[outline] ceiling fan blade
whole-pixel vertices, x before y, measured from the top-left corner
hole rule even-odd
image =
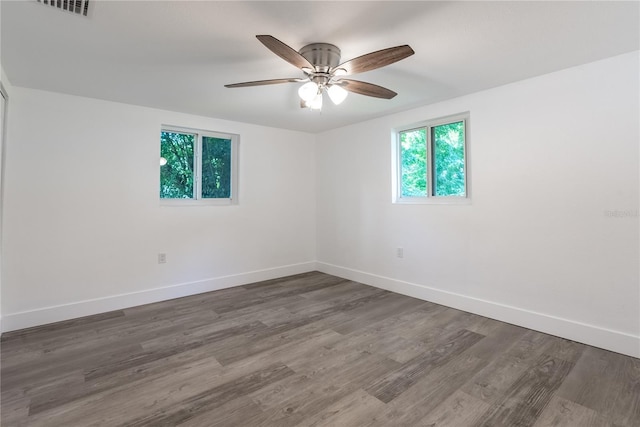
[[[293,65],[301,69],[306,68],[313,70],[314,66],[305,58],[295,50],[279,40],[269,35],[257,35],[258,40],[274,53]]]
[[[275,79],[255,81],[246,82],[224,85],[228,88],[245,87],[256,86],[278,84],[292,82],[300,82],[305,81],[308,79],[298,78],[286,78],[284,79]]]
[[[386,88],[373,84],[365,82],[354,80],[346,79],[342,79],[335,83],[339,85],[348,91],[359,94],[378,98],[389,99],[396,97],[397,93]]]
[[[342,69],[346,71],[340,75],[347,75],[365,72],[368,71],[392,64],[414,54],[415,53],[409,45],[403,45],[389,48],[363,55],[345,62],[334,68],[337,69]]]

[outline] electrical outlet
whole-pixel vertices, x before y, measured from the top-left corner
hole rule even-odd
[[[158,256],[158,263],[161,264],[167,263],[166,262],[166,254],[164,253],[159,253]]]
[[[398,247],[397,249],[396,247],[396,254],[397,258],[403,258],[404,254],[404,249],[402,247]]]

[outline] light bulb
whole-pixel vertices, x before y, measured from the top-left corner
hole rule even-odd
[[[167,164],[167,159],[163,157],[160,157],[160,166],[163,166]]]
[[[308,107],[312,110],[321,110],[322,106],[323,99],[322,98],[322,93],[317,93],[317,95],[311,101],[307,103]]]
[[[330,98],[335,105],[338,105],[342,103],[346,98],[349,92],[345,90],[345,89],[338,85],[333,84],[328,90],[328,94]]]
[[[311,102],[315,98],[318,93],[318,85],[314,82],[307,82],[299,88],[298,93],[301,99],[307,102]]]

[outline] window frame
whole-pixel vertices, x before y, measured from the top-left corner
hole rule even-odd
[[[168,132],[195,135],[194,150],[194,175],[193,198],[165,198],[159,197],[161,206],[209,206],[232,205],[238,204],[238,163],[240,138],[238,134],[168,125],[162,125],[160,132]],[[230,198],[202,198],[202,158],[203,138],[205,137],[231,140],[231,169]],[[158,184],[157,188],[160,188],[160,173],[158,173]]]
[[[469,132],[470,113],[466,112],[424,121],[392,129],[392,203],[397,204],[471,204],[471,193],[469,175],[470,171],[469,148]],[[435,168],[432,132],[434,127],[453,123],[463,121],[464,131],[464,142],[463,146],[464,156],[464,176],[465,196],[439,196],[434,194]],[[426,138],[427,196],[402,196],[402,160],[401,133],[420,129],[425,129]]]

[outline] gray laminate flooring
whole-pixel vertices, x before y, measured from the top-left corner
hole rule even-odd
[[[314,272],[4,334],[1,343],[1,426],[327,426],[535,426],[640,426],[640,360],[327,275]]]

